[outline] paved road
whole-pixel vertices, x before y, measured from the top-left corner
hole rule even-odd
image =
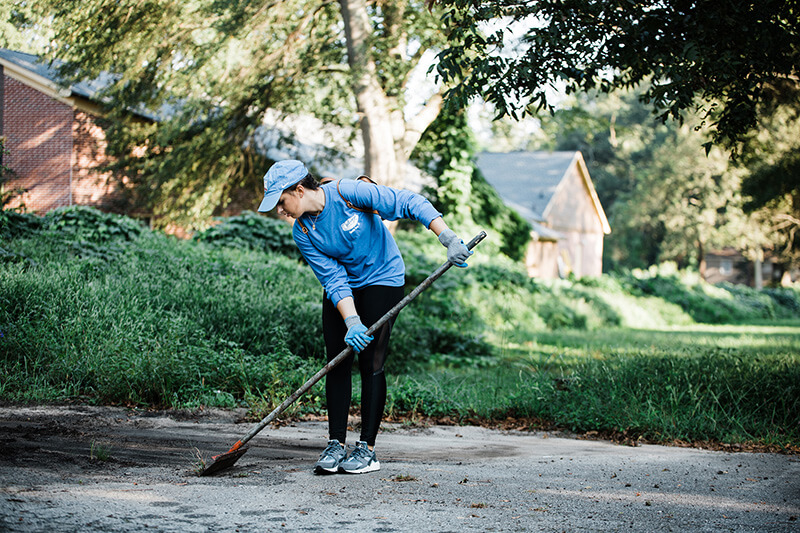
[[[251,449],[231,469],[216,477],[201,478],[194,475],[198,457],[223,452],[252,426],[235,422],[239,412],[145,413],[113,408],[0,408],[0,531],[18,532],[129,531],[244,531],[364,531],[387,532],[416,531],[641,531],[722,532],[727,531],[800,532],[800,457],[774,454],[731,453],[647,445],[633,447],[540,434],[496,431],[473,427],[438,426],[418,429],[390,426],[379,436],[378,451],[383,467],[379,472],[356,476],[314,476],[310,467],[325,444],[325,422],[307,422],[267,429],[253,439]],[[92,457],[110,455],[106,462]]]

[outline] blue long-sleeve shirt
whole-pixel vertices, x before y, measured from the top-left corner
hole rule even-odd
[[[305,214],[298,219],[307,228],[308,234],[303,232],[300,224],[294,223],[293,237],[301,253],[310,266],[334,305],[344,298],[352,295],[352,290],[372,285],[402,286],[404,282],[405,266],[396,243],[381,219],[394,220],[403,218],[416,220],[429,227],[431,222],[442,215],[423,197],[410,191],[396,189],[356,180],[340,180],[338,192],[336,180],[320,186],[325,194],[325,206],[317,217]],[[345,198],[355,206],[377,211],[379,215],[360,211],[347,206]]]

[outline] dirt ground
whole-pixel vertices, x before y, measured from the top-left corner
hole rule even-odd
[[[197,477],[198,458],[224,452],[253,426],[241,420],[241,411],[147,412],[119,408],[73,407],[0,407],[0,532],[135,531],[467,531],[800,531],[800,457],[791,455],[725,452],[646,445],[633,447],[598,441],[578,440],[555,434],[491,430],[477,427],[445,426],[413,428],[389,424],[379,436],[377,450],[383,469],[368,475],[313,476],[312,465],[326,443],[326,422],[311,421],[266,428],[250,442],[251,448],[232,468],[212,477]]]

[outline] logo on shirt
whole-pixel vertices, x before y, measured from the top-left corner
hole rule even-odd
[[[354,214],[349,218],[340,226],[342,230],[351,233],[357,229],[359,225],[359,219],[358,214]]]

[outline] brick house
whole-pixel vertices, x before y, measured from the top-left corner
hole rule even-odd
[[[571,273],[579,277],[602,275],[603,237],[611,232],[610,227],[580,152],[563,151],[559,152],[546,152],[480,153],[477,158],[477,166],[486,179],[496,190],[505,203],[531,223],[533,229],[525,260],[528,273],[531,277],[550,278],[563,277]]]
[[[59,84],[56,69],[40,61],[37,56],[0,48],[0,135],[4,140],[6,153],[2,155],[4,164],[12,170],[11,178],[4,186],[5,192],[23,188],[25,192],[13,198],[7,207],[24,206],[26,210],[41,214],[58,207],[74,205],[89,205],[110,210],[119,198],[109,172],[98,171],[99,167],[108,161],[106,154],[106,143],[101,110],[94,97],[102,83],[102,79],[70,85]]]

